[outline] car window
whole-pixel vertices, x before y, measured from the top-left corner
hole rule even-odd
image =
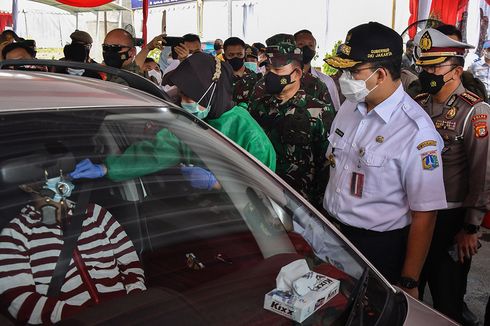
[[[264,309],[264,296],[276,287],[276,278],[281,268],[298,259],[305,259],[311,270],[340,281],[340,292],[307,320],[312,323],[341,324],[361,318],[376,324],[393,292],[315,211],[259,163],[225,140],[221,134],[171,109],[139,108],[120,109],[68,110],[3,115],[0,122],[2,151],[0,155],[0,166],[2,170],[1,211],[0,265],[11,272],[1,275],[0,284],[4,304],[9,307],[8,318],[54,318],[34,315],[45,302],[40,299],[15,311],[14,300],[24,300],[21,288],[29,283],[30,291],[45,296],[56,261],[28,263],[17,269],[8,250],[20,247],[32,246],[19,252],[24,259],[33,249],[43,245],[39,240],[42,224],[12,222],[26,206],[33,203],[32,196],[18,187],[30,179],[17,173],[33,168],[52,169],[48,158],[71,157],[76,163],[88,158],[97,163],[106,163],[111,156],[125,167],[115,181],[109,178],[70,180],[76,186],[70,199],[76,204],[82,189],[89,192],[92,215],[107,217],[107,226],[100,225],[97,242],[107,236],[108,244],[102,260],[89,235],[79,238],[90,239],[80,244],[81,260],[90,259],[86,262],[89,279],[78,283],[80,296],[69,293],[75,285],[64,284],[61,289],[63,304],[83,306],[81,310],[67,310],[62,319],[88,321],[103,315],[115,322],[130,318],[143,322],[149,318],[153,321],[221,324],[288,323],[288,319]],[[200,168],[213,174],[220,186],[215,189],[198,189],[182,172],[183,167]],[[96,295],[111,292],[98,305],[94,305],[93,293],[82,298],[88,283],[96,283]],[[357,316],[353,307],[358,293],[371,298]],[[156,159],[160,167],[135,177],[143,167],[152,166]],[[139,269],[144,273],[144,287],[133,293],[140,276]],[[67,277],[80,271],[73,261]],[[15,287],[8,281],[22,278]],[[5,294],[20,290],[19,297]],[[8,234],[22,237],[20,243]],[[54,233],[61,244],[62,234]],[[25,272],[30,276],[28,280],[21,277]]]

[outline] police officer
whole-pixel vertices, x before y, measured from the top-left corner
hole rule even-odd
[[[325,156],[328,132],[335,113],[332,105],[323,102],[307,94],[302,88],[301,80],[303,72],[301,64],[302,58],[302,50],[296,47],[293,35],[286,35],[272,47],[267,47],[266,51],[269,58],[270,70],[264,77],[264,86],[268,94],[255,101],[251,114],[259,123],[269,137],[276,151],[277,159],[276,173],[315,206],[321,208],[322,194],[328,178]]]
[[[301,88],[309,95],[330,105],[332,104],[331,96],[325,83],[308,72],[303,72],[301,79]],[[296,46],[294,36],[289,34],[277,34],[266,40],[267,47],[273,47],[286,40]],[[265,79],[261,78],[256,84],[251,97],[251,106],[255,105],[254,100],[258,99],[269,94],[265,86]],[[299,57],[303,69],[305,56],[304,53]]]
[[[231,37],[224,41],[224,58],[231,66],[233,70],[233,99],[236,104],[243,103],[248,104],[250,96],[259,77],[256,73],[249,69],[245,66],[246,44],[239,38],[235,37]]]
[[[375,21],[355,27],[349,31],[344,44],[340,45],[338,55],[327,60],[328,64],[343,71],[339,81],[341,90],[346,98],[333,123],[329,138],[330,145],[326,155],[330,165],[330,178],[325,193],[324,206],[341,230],[390,282],[397,284],[414,297],[418,296],[417,282],[429,248],[437,209],[446,208],[441,161],[442,140],[429,117],[404,91],[400,80],[402,49],[402,38],[393,30]]]
[[[415,38],[418,56],[416,64],[424,70],[419,75],[422,90],[427,93],[419,95],[416,99],[431,117],[438,131],[444,140],[444,148],[442,156],[444,163],[444,180],[448,205],[448,209],[439,211],[433,239],[423,275],[429,285],[435,308],[459,322],[463,322],[462,316],[463,300],[471,257],[478,251],[478,231],[483,218],[490,205],[490,173],[488,157],[490,152],[490,144],[488,134],[488,126],[490,114],[490,106],[483,102],[481,98],[465,89],[461,81],[463,71],[465,50],[473,47],[467,44],[457,41],[435,29],[427,29],[420,32]]]

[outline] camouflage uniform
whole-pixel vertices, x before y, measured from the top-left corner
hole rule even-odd
[[[137,65],[135,61],[134,61],[129,64],[125,66],[121,67],[121,69],[135,73],[146,78],[148,78],[147,74],[141,70],[139,66]],[[124,85],[128,85],[126,81],[122,78],[117,76],[108,74],[106,80],[112,82]]]
[[[276,173],[316,207],[321,208],[323,195],[328,181],[328,172],[325,155],[328,145],[327,137],[335,112],[332,105],[328,105],[321,101],[313,98],[304,91],[300,89],[293,98],[282,104],[274,95],[265,96],[256,102],[251,113],[268,135],[276,151],[277,156]]]
[[[259,80],[259,76],[251,70],[245,67],[245,71],[242,77],[238,76],[233,76],[233,99],[237,105],[242,102],[248,103],[251,94],[257,81]]]
[[[328,145],[328,133],[335,114],[331,100],[327,103],[311,95],[316,93],[322,84],[325,91],[327,86],[311,75],[301,78],[299,89],[293,97],[283,103],[274,95],[265,93],[266,86],[264,77],[258,82],[250,101],[249,111],[262,127],[270,139],[275,149],[277,158],[276,173],[318,209],[322,209],[322,199],[328,180],[328,167],[325,155]],[[266,50],[270,63],[275,68],[302,61],[302,51],[296,47],[293,35],[279,34],[269,38],[266,42],[268,46]],[[307,87],[308,91],[302,87]]]

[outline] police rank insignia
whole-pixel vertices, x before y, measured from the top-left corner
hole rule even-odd
[[[431,151],[421,154],[422,164],[423,169],[431,171],[434,170],[439,167],[439,162],[437,154],[437,151]]]
[[[478,122],[474,124],[475,137],[478,138],[483,138],[487,136],[488,134],[488,130],[487,123],[485,122]]]
[[[447,120],[453,120],[456,115],[458,111],[459,110],[455,107],[451,107],[447,112],[445,116]]]

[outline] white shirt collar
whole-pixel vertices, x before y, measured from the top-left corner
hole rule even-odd
[[[371,112],[375,112],[378,116],[382,118],[385,123],[388,123],[393,113],[398,106],[398,105],[402,100],[404,96],[404,91],[401,83],[398,88],[386,99],[375,107]],[[367,116],[367,106],[365,102],[361,102],[357,104],[356,108],[363,116]]]

